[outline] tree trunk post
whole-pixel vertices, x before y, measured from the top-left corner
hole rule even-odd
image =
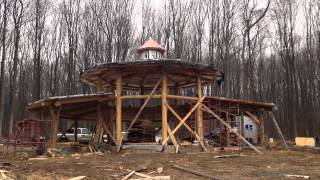
[[[78,140],[77,135],[78,137],[78,130],[77,132],[78,126],[78,121],[76,118],[74,121],[74,141],[77,142]]]
[[[168,135],[168,129],[167,112],[167,105],[166,107],[167,101],[167,93],[168,89],[167,84],[167,75],[165,74],[163,74],[162,79],[162,87],[161,91],[162,103],[162,142],[167,139]],[[162,145],[166,145],[168,143],[162,143]]]
[[[121,109],[122,103],[121,99],[122,85],[122,75],[120,74],[118,74],[116,80],[116,93],[115,91],[116,97],[116,131],[116,138],[117,146],[119,146],[121,145],[122,137],[122,107]]]
[[[58,116],[56,112],[55,113],[55,108],[51,106],[50,105],[49,109],[51,117],[51,145],[53,148],[56,144],[57,137],[58,125]]]
[[[202,141],[204,140],[203,123],[203,113],[201,108],[203,107],[200,105],[199,105],[196,110],[196,120],[197,128],[197,132],[200,137],[201,142]],[[197,77],[197,95],[199,100],[201,99],[203,95],[201,94],[203,93],[202,90],[201,78],[199,74]]]

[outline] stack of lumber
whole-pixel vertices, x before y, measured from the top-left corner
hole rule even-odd
[[[142,119],[135,122],[137,123],[134,124],[129,132],[128,136],[128,140],[131,142],[154,142],[155,129],[151,120],[147,119]]]

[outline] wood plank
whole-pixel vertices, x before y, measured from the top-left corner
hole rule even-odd
[[[102,127],[103,127],[107,134],[113,142],[115,145],[116,143],[116,142],[112,134],[109,129],[108,129],[104,123],[102,123]]]
[[[250,112],[249,111],[245,111],[246,114],[259,126],[261,123],[257,117],[255,116]]]
[[[170,138],[176,149],[176,153],[180,152],[179,151],[179,145],[176,140],[176,139],[173,134],[169,126],[167,127],[168,129],[168,133]]]
[[[171,99],[186,100],[193,100],[197,101],[199,99],[196,97],[186,96],[172,95],[167,95],[167,98]]]
[[[277,122],[273,113],[274,112],[269,112],[269,114],[271,117],[275,126],[276,126],[277,131],[281,138],[283,142],[283,144],[284,144],[286,149],[289,150],[289,148],[287,144],[280,128]]]
[[[184,122],[183,123],[183,124],[186,128],[191,134],[195,135],[196,138],[199,142],[202,148],[206,153],[207,151],[207,150],[203,142],[202,140],[201,142],[199,135],[193,130],[192,129],[189,125]],[[171,113],[173,113],[174,116],[181,122],[182,122],[182,119],[172,107],[168,104],[166,104],[167,107]]]
[[[206,106],[202,104],[203,109],[214,116],[217,119],[234,133],[242,140],[254,150],[259,154],[264,154],[254,146],[242,136],[230,126],[225,122],[216,114],[212,111]]]
[[[148,99],[150,95],[125,95],[120,98],[124,100],[125,99]],[[158,98],[156,99],[161,98],[161,95],[159,94],[154,94],[150,97],[153,98]]]
[[[162,80],[162,78],[160,78],[149,95],[148,96],[146,100],[141,107],[131,122],[126,132],[129,132],[133,125],[140,115],[141,113],[144,109],[152,97],[153,95],[156,91],[160,84]]]
[[[203,96],[194,106],[187,114],[182,120],[175,128],[172,132],[174,135],[175,133],[182,125],[191,115],[202,102],[205,98],[207,96]],[[163,143],[167,143],[168,139],[169,140],[168,136],[163,142]]]
[[[135,171],[131,171],[129,174],[122,178],[120,179],[122,180],[126,180],[130,178],[130,177],[134,175]]]
[[[182,167],[177,165],[173,165],[174,168],[179,170],[182,171],[188,172],[195,175],[209,179],[217,180],[218,179],[210,175],[206,174],[193,170],[190,169],[186,167]]]

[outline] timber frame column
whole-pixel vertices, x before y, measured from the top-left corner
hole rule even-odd
[[[102,126],[102,119],[101,115],[102,116],[101,104],[99,101],[97,105],[97,109],[96,126],[96,132],[94,138],[94,143],[99,143],[101,139],[103,131]],[[99,77],[98,82],[96,86],[96,93],[101,93],[102,91],[102,81]]]
[[[53,106],[49,106],[50,116],[51,114],[51,121],[52,119],[51,124],[51,145],[53,148],[56,144],[57,137],[58,127],[59,112],[60,110],[57,112],[55,112],[56,107],[55,109]]]
[[[116,144],[117,146],[121,146],[122,136],[122,103],[121,99],[122,85],[122,75],[120,74],[118,74],[116,80],[116,93],[115,91],[116,100],[115,104],[116,108],[116,134],[115,132],[116,138]]]
[[[162,87],[161,91],[162,105],[162,142],[167,139],[168,135],[168,129],[167,112],[167,105],[166,107],[167,101],[168,88],[167,83],[167,76],[168,75],[164,74],[162,76]],[[162,145],[166,145],[168,143],[162,143]]]
[[[201,141],[203,142],[204,138],[203,125],[203,116],[202,107],[203,106],[199,105],[196,110],[196,120],[197,128],[197,132],[199,136]],[[197,92],[198,100],[199,102],[202,97],[203,95],[202,89],[201,78],[199,74],[197,77]]]

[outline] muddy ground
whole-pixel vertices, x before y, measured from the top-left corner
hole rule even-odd
[[[159,167],[163,167],[163,172],[159,175],[170,175],[171,179],[206,179],[189,173],[174,169],[172,165],[180,165],[215,177],[219,179],[289,179],[284,174],[291,174],[306,175],[311,177],[311,179],[320,179],[320,154],[307,152],[295,151],[264,151],[263,156],[250,151],[242,151],[240,157],[222,158],[215,158],[216,153],[171,154],[116,154],[108,153],[101,155],[92,155],[77,157],[70,157],[72,156],[63,157],[49,158],[45,160],[28,160],[28,157],[0,155],[0,163],[9,162],[13,166],[5,166],[0,169],[8,169],[10,172],[6,174],[16,179],[66,179],[78,176],[88,176],[84,179],[119,179],[130,172],[128,171],[138,167],[147,166],[148,169],[142,173],[146,174],[156,170]],[[156,173],[151,175],[158,175]]]

